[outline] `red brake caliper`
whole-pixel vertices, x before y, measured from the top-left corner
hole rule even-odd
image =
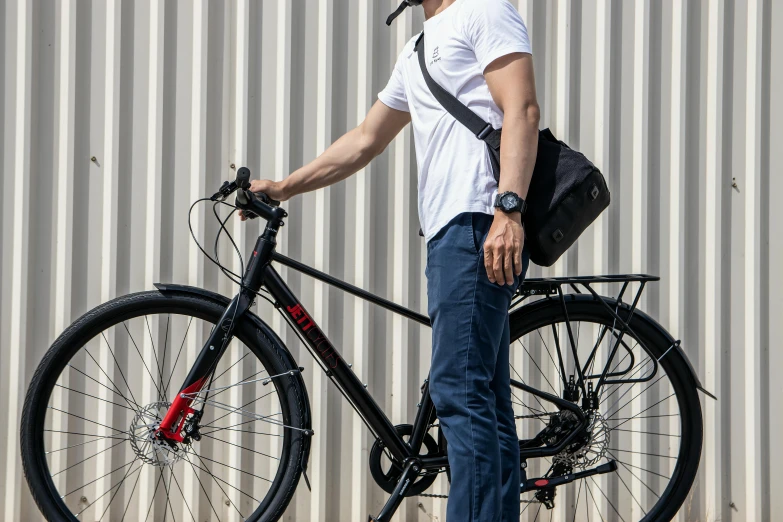
[[[202,378],[180,391],[173,401],[155,434],[166,439],[182,443],[184,439],[182,433],[187,417],[196,412],[191,406],[194,394],[198,393],[207,378]]]

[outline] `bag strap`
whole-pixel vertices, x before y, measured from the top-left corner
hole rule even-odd
[[[437,83],[428,72],[425,61],[423,40],[424,36],[423,31],[415,43],[414,49],[417,53],[420,67],[426,83],[430,91],[439,103],[459,122],[466,127],[479,139],[484,141],[495,150],[500,150],[500,143],[501,131],[493,128],[491,124],[485,121]]]

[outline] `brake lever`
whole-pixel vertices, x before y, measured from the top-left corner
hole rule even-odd
[[[223,201],[235,191],[239,188],[235,182],[224,181],[219,190],[219,191],[214,194],[210,197],[210,200],[215,201]]]

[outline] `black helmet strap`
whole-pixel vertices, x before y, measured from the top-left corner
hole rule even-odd
[[[408,4],[407,0],[402,0],[401,4],[398,7],[395,11],[388,16],[386,21],[386,25],[390,26],[394,19],[400,15],[409,4]]]

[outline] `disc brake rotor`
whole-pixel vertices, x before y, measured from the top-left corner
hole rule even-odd
[[[155,402],[144,407],[138,412],[131,422],[129,431],[131,447],[139,459],[148,464],[158,467],[169,466],[182,459],[187,451],[187,446],[180,444],[171,445],[167,442],[156,437],[156,431],[171,403],[166,402]]]

